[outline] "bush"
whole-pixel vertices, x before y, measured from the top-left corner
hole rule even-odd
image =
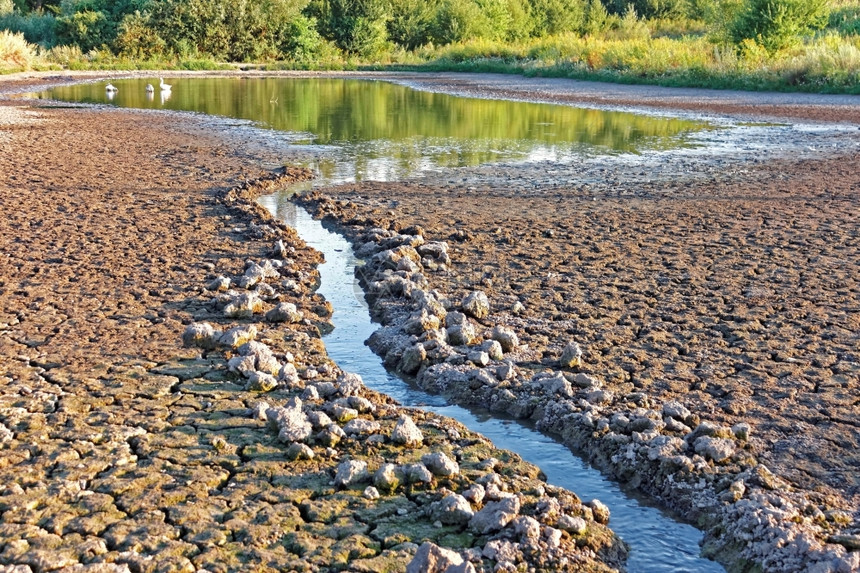
[[[436,44],[443,45],[468,39],[485,37],[487,25],[486,18],[477,5],[470,0],[442,0],[437,12],[437,16],[433,28],[433,37]]]
[[[738,45],[747,40],[752,40],[764,47],[770,54],[797,44],[802,36],[814,30],[823,28],[828,23],[829,11],[827,0],[745,0],[742,10],[732,25],[730,31],[732,40]]]
[[[10,14],[14,11],[14,4],[12,0],[0,0],[0,16],[4,16]]]
[[[28,43],[36,44],[44,48],[49,48],[57,44],[56,27],[56,20],[53,15],[40,12],[32,12],[26,15],[22,15],[16,11],[0,16],[0,29],[23,34]]]
[[[27,42],[22,34],[18,33],[13,33],[4,30],[0,32],[0,69],[8,70],[11,69],[29,69],[36,56],[35,51],[35,47]]]
[[[533,36],[540,37],[580,30],[583,26],[585,18],[585,3],[581,0],[532,0]]]
[[[85,10],[68,15],[64,15],[57,19],[57,36],[60,43],[77,45],[82,51],[86,52],[111,43],[114,35],[106,14],[100,11]]]
[[[120,24],[117,36],[114,42],[114,48],[118,56],[145,60],[163,57],[166,53],[167,42],[159,35],[151,24],[148,16],[137,11],[125,16]]]
[[[433,25],[437,15],[438,3],[434,1],[418,0],[392,0],[390,8],[390,17],[387,24],[389,38],[397,44],[411,50],[429,43],[433,40],[432,33]]]
[[[658,18],[675,18],[683,16],[689,12],[690,8],[687,0],[612,0],[610,6],[614,14],[621,15],[627,12],[628,6],[632,6],[635,11],[640,17],[649,19]]]

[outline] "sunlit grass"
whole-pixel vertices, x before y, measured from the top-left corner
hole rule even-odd
[[[22,34],[0,30],[0,71],[6,72],[24,70],[30,69],[36,59],[36,48],[27,42]]]

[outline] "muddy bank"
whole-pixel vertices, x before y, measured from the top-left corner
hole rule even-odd
[[[272,171],[284,153],[214,129],[211,120],[94,109],[41,109],[0,101],[0,351],[3,366],[0,375],[0,563],[15,571],[236,571],[240,570],[357,571],[403,570],[414,558],[419,569],[432,555],[463,571],[529,566],[539,570],[618,570],[626,551],[607,527],[604,507],[543,483],[537,469],[448,419],[399,408],[329,362],[319,335],[332,309],[316,294],[318,253],[306,247],[291,230],[273,221],[252,201],[257,194],[309,175],[301,170]]]
[[[676,177],[654,177],[646,160],[599,166],[497,166],[462,170],[401,183],[364,183],[323,189],[302,199],[313,211],[339,227],[371,262],[365,277],[377,316],[386,327],[369,342],[391,367],[414,375],[422,386],[540,423],[617,476],[677,509],[708,529],[707,551],[739,569],[759,563],[767,570],[790,571],[812,567],[857,569],[858,516],[857,448],[858,333],[860,329],[858,189],[856,137],[844,152],[809,158],[762,161],[753,155],[723,171],[711,160],[694,161],[692,170],[669,166],[664,171],[686,173]],[[490,311],[475,314],[462,307],[468,293],[485,292]],[[565,351],[574,342],[582,351],[580,362],[571,362]],[[585,173],[603,173],[603,179],[575,178]],[[505,342],[508,328],[518,343]]]

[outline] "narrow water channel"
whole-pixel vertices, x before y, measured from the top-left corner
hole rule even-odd
[[[628,569],[631,573],[725,572],[723,566],[699,556],[702,533],[693,527],[674,520],[662,512],[627,493],[561,444],[517,421],[501,419],[448,404],[443,397],[426,393],[388,372],[379,358],[363,343],[377,327],[372,323],[364,294],[355,276],[355,267],[359,264],[348,241],[343,237],[326,229],[306,211],[290,201],[290,192],[285,191],[262,198],[259,202],[276,217],[293,227],[308,244],[324,253],[326,262],[320,266],[321,284],[319,291],[334,307],[334,330],[324,338],[328,354],[342,369],[360,374],[368,387],[393,397],[405,406],[420,407],[458,420],[471,429],[490,438],[498,447],[512,451],[541,468],[549,483],[569,489],[585,500],[598,498],[611,508],[610,527],[631,546]]]

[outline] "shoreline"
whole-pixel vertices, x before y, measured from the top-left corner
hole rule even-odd
[[[616,472],[617,473],[622,473],[622,474],[630,470],[630,469],[629,465],[623,464],[622,464]],[[459,252],[461,253],[456,253],[463,256],[462,263],[460,264],[470,264],[468,256],[472,256],[467,253]],[[386,221],[387,224],[396,226],[400,225],[400,221],[394,220],[396,221]],[[577,437],[571,438],[571,441],[578,442],[582,442],[582,436]],[[359,204],[352,206],[354,207],[358,207],[360,211],[362,208],[366,207],[372,210],[372,205],[369,207],[365,206],[363,207],[359,202]],[[471,229],[467,228],[462,230],[467,233],[471,232],[474,233],[476,229]],[[335,213],[339,218],[343,220],[348,219],[348,217]],[[333,211],[337,211],[341,210],[341,205],[336,205],[336,207]],[[607,380],[608,383],[607,386],[612,386],[612,384],[611,380]],[[718,439],[722,439],[723,438],[718,438],[715,434],[714,436],[710,436]],[[601,455],[605,454],[605,452],[597,452]],[[476,281],[472,284],[476,284],[480,282],[481,281]],[[452,250],[452,252],[456,250],[456,246]],[[623,434],[625,432],[614,432]],[[121,113],[130,113],[128,112],[118,112]],[[549,426],[552,426],[552,424],[548,423]],[[480,172],[480,170],[476,170],[474,171]],[[236,74],[239,75],[246,75],[244,74]],[[647,416],[643,416],[647,418],[649,417]],[[856,520],[856,517],[852,518]],[[730,561],[732,560],[730,559],[726,559]],[[373,188],[372,184],[370,187]],[[208,75],[212,75],[210,74],[205,74]],[[131,112],[132,114],[135,112]],[[407,214],[407,218],[409,217]],[[398,359],[400,358],[402,357],[398,357]],[[775,569],[773,570],[777,570],[779,569]],[[421,224],[420,221],[419,224]],[[820,534],[819,537],[820,539]]]

